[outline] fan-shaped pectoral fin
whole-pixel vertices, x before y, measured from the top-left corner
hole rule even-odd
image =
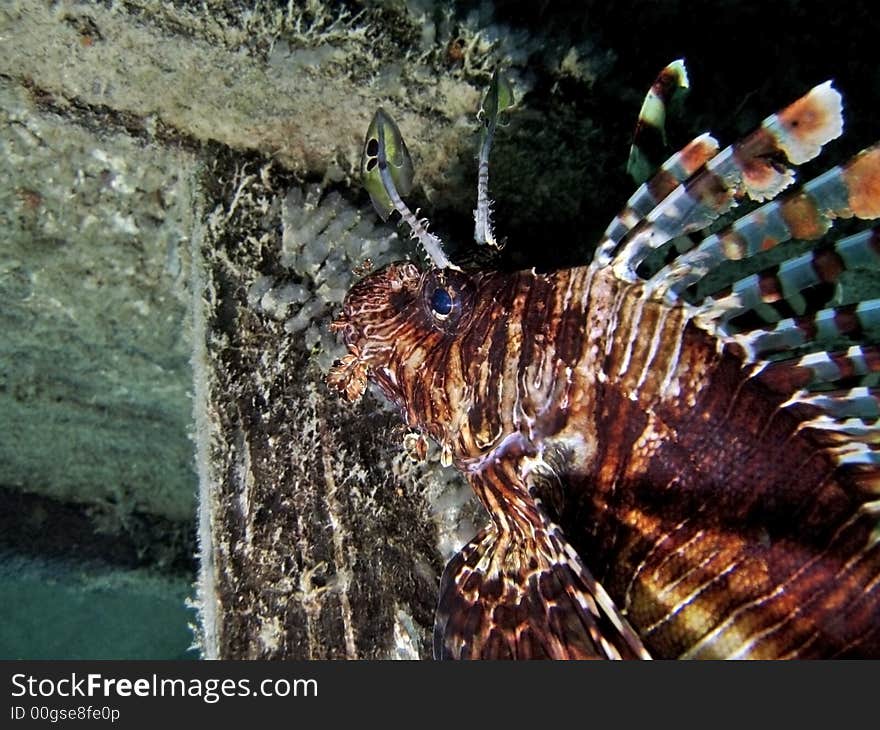
[[[650,659],[643,643],[554,523],[548,518],[540,501],[510,466],[501,465],[471,476],[471,482],[485,503],[505,509],[449,562],[442,577],[434,633],[434,656],[439,659]]]

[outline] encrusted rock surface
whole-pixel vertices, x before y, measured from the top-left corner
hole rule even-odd
[[[402,439],[394,416],[371,397],[353,409],[329,393],[323,381],[327,349],[319,339],[330,318],[320,272],[345,255],[346,229],[361,231],[347,246],[370,251],[396,243],[396,235],[386,227],[375,228],[363,211],[333,194],[322,206],[314,189],[306,202],[296,186],[289,194],[290,175],[275,173],[269,162],[242,163],[225,157],[211,173],[218,187],[208,193],[221,202],[207,217],[202,234],[193,239],[197,259],[201,259],[205,297],[196,313],[198,347],[194,358],[204,521],[201,598],[204,651],[208,656],[252,658],[416,658],[430,655],[430,631],[440,571],[445,561],[438,547],[438,525],[430,506],[433,497],[448,478],[431,479],[396,446]],[[315,257],[290,241],[307,232],[324,251]],[[312,315],[309,329],[289,325],[297,319],[288,309],[305,307]],[[282,215],[291,202],[310,208],[305,215]],[[353,275],[346,269],[335,274],[350,279]]]

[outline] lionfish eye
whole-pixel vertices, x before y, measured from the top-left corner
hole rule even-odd
[[[435,314],[441,317],[445,317],[449,315],[453,308],[453,299],[449,292],[443,288],[436,288],[431,298],[431,308]]]
[[[449,334],[457,333],[464,322],[465,326],[474,304],[475,288],[469,276],[462,272],[450,269],[440,270],[435,269],[424,272],[421,283],[421,304],[423,313],[427,317],[429,326]]]

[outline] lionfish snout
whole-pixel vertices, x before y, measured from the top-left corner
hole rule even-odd
[[[421,274],[416,266],[408,262],[396,262],[372,273],[354,285],[344,298],[342,314],[330,324],[331,331],[340,332],[349,352],[344,357],[336,361],[327,376],[327,384],[340,391],[349,402],[357,401],[365,390],[369,373],[387,367],[395,341],[395,334],[399,333],[401,320],[412,306],[418,291]]]

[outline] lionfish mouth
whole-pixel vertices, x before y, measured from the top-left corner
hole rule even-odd
[[[329,331],[332,333],[342,333],[345,339],[345,332],[347,328],[351,323],[351,321],[344,310],[337,318],[330,322],[329,327]],[[349,344],[347,340],[345,344]]]
[[[361,398],[366,389],[368,379],[369,365],[362,357],[359,348],[348,343],[349,353],[334,362],[327,374],[325,379],[328,386],[336,390],[350,403],[355,403]]]

